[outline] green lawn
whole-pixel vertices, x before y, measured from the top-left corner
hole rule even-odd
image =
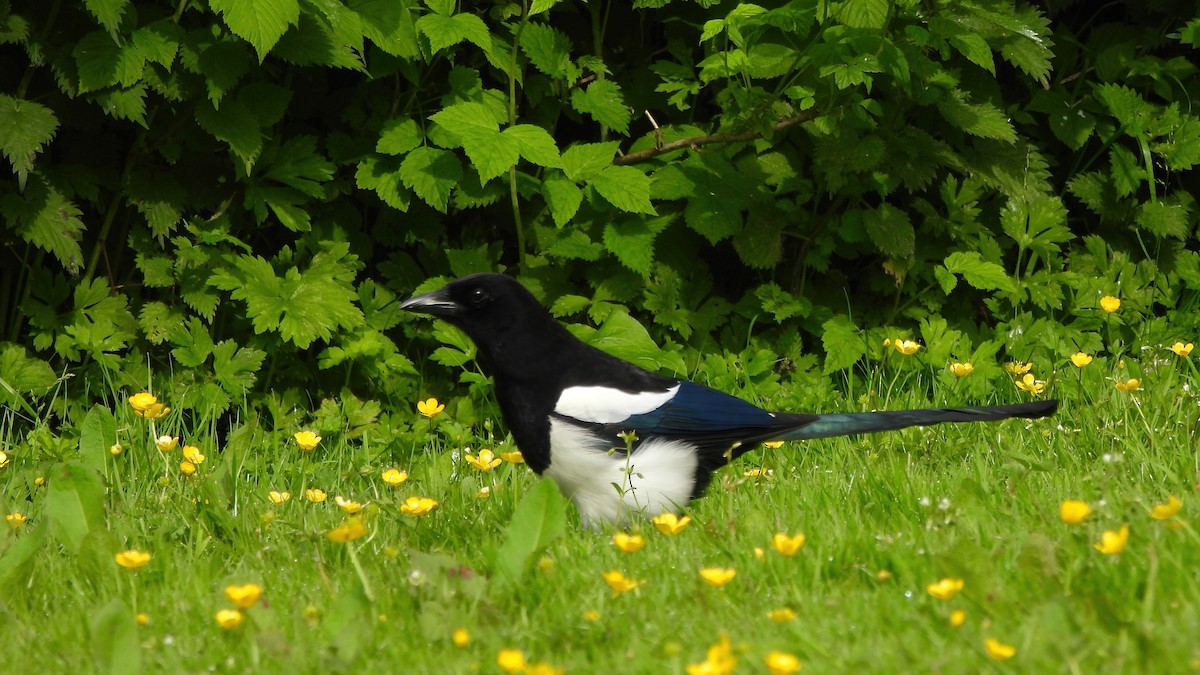
[[[464,461],[464,447],[504,450],[502,422],[469,428],[455,423],[456,405],[426,421],[415,409],[393,412],[410,420],[418,442],[382,445],[351,433],[328,437],[307,453],[292,440],[297,415],[241,419],[218,449],[208,421],[177,410],[154,422],[137,417],[122,394],[75,430],[44,427],[18,438],[13,413],[5,417],[0,509],[29,519],[0,533],[0,612],[7,660],[19,658],[25,672],[246,672],[502,672],[497,657],[505,649],[521,650],[528,662],[578,672],[681,673],[727,635],[740,672],[767,672],[765,656],[774,650],[798,656],[805,672],[1177,672],[1200,669],[1200,541],[1192,521],[1197,483],[1198,380],[1190,359],[1157,348],[1142,359],[1138,391],[1116,392],[1112,379],[1126,372],[1102,358],[1082,370],[1062,363],[1047,392],[1064,402],[1055,418],[940,427],[792,444],[755,452],[721,473],[705,498],[692,504],[690,526],[671,537],[642,522],[643,549],[625,554],[604,534],[583,529],[569,504],[560,536],[554,524],[563,511],[558,495],[531,489],[538,481],[523,465],[506,462],[487,473]],[[252,581],[264,589],[237,627],[222,628],[215,615],[234,606],[223,589]],[[344,544],[326,536],[347,521],[334,497],[362,501],[366,535]],[[152,438],[165,433],[196,443],[206,457],[193,476],[181,475],[182,450],[159,451]],[[924,406],[920,374],[900,378],[880,407]],[[1064,524],[1058,509],[1064,498],[1087,501],[1091,512],[1079,525]],[[769,545],[774,533],[806,534],[804,547],[788,558]],[[1129,540],[1119,555],[1099,552],[1094,544],[1127,523]],[[136,573],[118,565],[114,555],[128,548],[150,552],[153,558]],[[698,574],[702,567],[733,568],[737,574],[726,586],[712,588]],[[423,517],[399,510],[407,497],[431,497],[439,506]],[[601,575],[615,569],[641,585],[617,595]],[[927,588],[942,579],[962,579],[962,592],[938,600]],[[1182,499],[1181,511],[1167,521],[1150,516],[1171,495]],[[1008,660],[991,659],[984,645],[989,636],[1016,650]],[[381,473],[392,466],[410,473],[400,486],[388,486]],[[776,623],[767,613],[789,608],[795,619]],[[328,493],[322,504],[304,498],[308,487]],[[270,490],[291,492],[289,502],[271,503]],[[455,629],[465,629],[470,642],[455,645]],[[935,386],[934,399],[943,402],[954,395]],[[949,618],[958,609],[966,616],[958,627]],[[113,433],[124,449],[110,455]],[[1014,388],[1007,401],[1030,397]]]

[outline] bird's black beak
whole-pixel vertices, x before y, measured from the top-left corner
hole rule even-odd
[[[444,317],[451,317],[458,314],[462,307],[451,299],[446,287],[436,291],[412,297],[399,305],[399,309],[412,312]]]

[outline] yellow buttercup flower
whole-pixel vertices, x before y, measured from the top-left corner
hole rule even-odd
[[[966,376],[973,372],[974,368],[972,363],[955,362],[950,364],[949,368],[953,375],[961,378]]]
[[[432,397],[424,401],[418,401],[417,406],[418,412],[422,415],[428,418],[432,418],[446,409],[444,404],[439,403],[437,399]]]
[[[1188,357],[1192,351],[1194,347],[1193,343],[1188,343],[1176,342],[1171,346],[1171,350],[1177,355],[1181,357]]]
[[[479,451],[478,456],[470,454],[465,454],[464,459],[479,471],[490,472],[501,464],[503,460],[495,456],[492,450],[486,448]]]
[[[1150,512],[1150,516],[1155,519],[1162,520],[1168,520],[1176,516],[1181,509],[1182,505],[1182,501],[1178,498],[1174,496],[1169,496],[1167,502],[1155,505]]]
[[[958,628],[965,624],[967,616],[965,611],[960,609],[952,611],[948,618],[948,623],[952,626],[950,627]]]
[[[609,585],[613,592],[614,596],[633,590],[642,584],[642,582],[636,581],[628,577],[618,570],[611,570],[602,573],[602,579]]]
[[[667,535],[676,535],[685,529],[691,521],[690,516],[680,516],[671,512],[665,512],[651,519],[651,521],[660,532]]]
[[[360,512],[364,508],[363,504],[353,500],[349,500],[339,496],[335,496],[335,502],[337,506],[345,512],[352,515]]]
[[[523,675],[562,675],[566,672],[564,668],[555,667],[546,662],[537,662],[539,663],[526,665]]]
[[[892,576],[892,571],[885,569],[881,569],[877,571],[876,576],[877,581],[885,581],[890,580]]]
[[[179,468],[181,473],[186,476],[190,476],[196,473],[197,467],[194,463],[185,460],[180,463]]]
[[[743,472],[743,476],[751,478],[769,477],[773,475],[773,471],[765,466],[749,469]]]
[[[120,443],[115,443],[109,447],[109,451],[112,456],[118,456],[123,452],[123,448]]]
[[[904,355],[911,355],[916,353],[922,346],[918,343],[911,340],[897,340],[893,342],[894,349]]]
[[[410,496],[405,501],[400,507],[401,512],[408,515],[423,516],[427,514],[437,507],[438,503],[436,500],[424,497]]]
[[[601,617],[600,611],[594,610],[588,610],[582,613],[581,618],[586,621],[592,622],[599,621]]]
[[[232,630],[238,628],[242,623],[244,619],[243,613],[236,609],[220,609],[215,616],[215,620],[220,627],[226,630]]]
[[[1127,392],[1137,391],[1140,387],[1140,379],[1136,378],[1130,378],[1124,382],[1118,381],[1115,384],[1115,388],[1120,391]]]
[[[769,675],[792,675],[801,671],[801,664],[798,658],[792,654],[780,651],[771,651],[763,658],[768,670]]]
[[[5,515],[6,522],[14,529],[18,528],[27,521],[27,517],[19,512],[16,512]]]
[[[497,663],[501,670],[510,675],[514,675],[520,673],[526,669],[526,659],[522,651],[517,649],[508,648],[500,651],[497,656]]]
[[[1032,373],[1026,373],[1021,380],[1015,382],[1017,387],[1035,396],[1043,392],[1045,387],[1045,381],[1037,380]]]
[[[149,563],[153,554],[135,549],[130,549],[115,554],[115,560],[118,565],[134,571],[138,570]]]
[[[150,625],[151,619],[149,615],[145,613],[137,613],[135,616],[135,621],[140,625]]]
[[[131,396],[128,401],[135,414],[146,419],[158,419],[169,413],[171,409],[158,402],[157,398],[153,395],[147,392],[140,392]]]
[[[1023,375],[1029,372],[1033,365],[1032,362],[1022,363],[1018,361],[1006,363],[1004,368],[1010,373],[1014,375]]]
[[[408,474],[395,468],[389,468],[382,472],[381,477],[384,482],[390,486],[397,487],[403,484],[408,478]]]
[[[263,587],[253,582],[243,584],[226,586],[224,590],[225,596],[235,605],[240,608],[245,609],[251,607],[256,604],[263,591]]]
[[[182,452],[185,459],[190,462],[196,465],[202,464],[206,458],[196,446],[185,445]]]
[[[1064,523],[1072,525],[1079,524],[1090,514],[1091,510],[1087,502],[1070,499],[1061,501],[1059,512],[1060,518]]]
[[[510,451],[506,452],[501,452],[497,455],[504,461],[514,464],[524,463],[523,453],[520,451]]]
[[[688,675],[731,675],[735,670],[738,658],[734,655],[728,635],[722,632],[719,641],[708,648],[705,661],[686,665],[686,671]]]
[[[779,440],[774,441],[766,441],[762,444],[764,448],[775,449],[783,446],[786,441]]]
[[[1016,647],[1002,643],[994,638],[989,637],[985,639],[985,650],[989,657],[995,660],[1006,660],[1012,658],[1016,653]]]
[[[9,462],[9,456],[4,452],[0,450],[0,468],[6,466]]]
[[[1093,361],[1094,357],[1083,352],[1077,352],[1070,357],[1072,364],[1078,368],[1082,368],[1088,365]]]
[[[173,450],[178,446],[179,438],[166,435],[162,435],[155,440],[155,444],[158,449],[163,452],[169,452]]]
[[[773,622],[784,623],[797,619],[798,617],[797,613],[792,609],[784,607],[770,610],[767,614],[767,618]]]
[[[958,594],[964,587],[964,580],[959,578],[944,578],[926,587],[928,593],[937,599],[945,601],[950,600]]]
[[[627,553],[633,553],[638,551],[644,546],[645,542],[644,538],[639,534],[630,534],[623,532],[617,532],[612,539],[614,545],[620,550]]]
[[[778,532],[773,535],[770,542],[772,547],[779,553],[787,557],[794,556],[805,544],[806,540],[806,536],[802,533],[790,536],[782,532]]]
[[[704,581],[711,586],[719,588],[731,582],[737,574],[736,569],[730,568],[707,567],[699,569],[699,574]]]
[[[305,489],[305,498],[312,502],[317,503],[325,501],[327,497],[327,493],[317,488]]]
[[[1095,549],[1103,554],[1114,555],[1121,553],[1124,549],[1127,543],[1129,535],[1129,529],[1128,525],[1122,525],[1119,531],[1104,531],[1101,536],[1101,541],[1093,545]]]
[[[357,517],[350,517],[342,525],[329,531],[326,535],[329,540],[338,543],[346,543],[366,535],[368,531],[361,519]]]
[[[287,502],[291,497],[291,493],[286,491],[277,491],[273,490],[268,493],[268,498],[272,503],[279,504]]]
[[[1099,302],[1101,308],[1107,313],[1114,313],[1121,307],[1121,300],[1113,296],[1109,295],[1101,298]]]
[[[464,628],[458,628],[453,631],[451,637],[452,642],[457,648],[462,649],[466,648],[469,644],[470,640],[470,633]]]
[[[309,452],[315,449],[323,438],[310,431],[305,430],[294,433],[294,438],[298,446],[302,451]]]

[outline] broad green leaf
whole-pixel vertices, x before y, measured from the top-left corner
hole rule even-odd
[[[566,503],[553,480],[542,479],[529,489],[515,509],[511,520],[504,533],[504,542],[496,552],[492,564],[498,577],[516,585],[522,580],[531,559],[564,534],[566,519]]]
[[[562,153],[562,168],[567,177],[573,181],[579,182],[591,178],[606,168],[612,165],[612,160],[619,146],[618,142],[612,141],[603,143],[596,143],[576,144],[569,147]]]
[[[1095,96],[1108,108],[1110,112],[1126,130],[1129,135],[1138,136],[1144,133],[1145,127],[1152,110],[1139,94],[1131,89],[1119,84],[1109,83],[1098,86],[1095,91]]]
[[[1111,146],[1109,155],[1112,184],[1118,197],[1125,197],[1136,192],[1147,177],[1145,170],[1131,150],[1121,145],[1115,144]]]
[[[549,207],[554,221],[557,226],[562,227],[572,220],[582,203],[583,193],[573,182],[559,178],[547,178],[541,186],[541,192]]]
[[[623,211],[656,215],[656,212],[649,199],[650,189],[650,177],[631,166],[609,166],[587,182],[606,200]]]
[[[97,404],[90,409],[85,417],[81,427],[80,444],[80,456],[82,465],[99,473],[103,472],[106,461],[110,456],[109,448],[117,442],[117,424],[112,412],[105,406]]]
[[[376,152],[391,155],[402,155],[419,146],[424,141],[424,136],[418,124],[412,119],[406,117],[390,120],[384,125],[379,139],[376,145]]]
[[[752,268],[759,269],[772,269],[781,261],[783,252],[782,234],[785,227],[785,220],[780,213],[770,209],[751,210],[750,216],[741,230],[734,235],[733,245],[743,263]]]
[[[823,371],[825,375],[850,368],[860,359],[866,355],[866,343],[857,326],[847,317],[839,315],[827,321],[822,325],[822,342],[826,353],[826,357]]]
[[[1186,240],[1191,230],[1188,209],[1182,204],[1172,199],[1153,202],[1145,202],[1139,207],[1136,218],[1137,227],[1148,231],[1160,238],[1173,237],[1182,241]]]
[[[643,219],[621,221],[620,223],[609,223],[604,226],[603,239],[606,248],[627,268],[642,275],[648,275],[654,259],[654,243],[657,233],[648,227]]]
[[[49,480],[45,504],[45,514],[57,539],[73,554],[77,554],[86,536],[91,532],[105,530],[105,519],[102,481],[95,471],[79,463],[68,462],[56,465]]]
[[[445,212],[451,190],[462,180],[463,174],[462,166],[459,160],[452,152],[425,146],[415,149],[406,156],[399,168],[399,174],[403,184],[438,211]]]
[[[56,381],[55,373],[45,361],[29,356],[23,346],[12,344],[0,345],[0,400],[8,404],[15,402],[20,394],[29,394],[40,395],[46,392]]]
[[[240,347],[230,339],[217,344],[213,350],[213,367],[214,377],[225,391],[235,396],[241,397],[251,388],[256,380],[256,375],[267,355],[264,351],[247,347]]]
[[[969,60],[995,76],[995,67],[993,55],[991,49],[985,40],[979,34],[963,32],[952,36],[949,41],[951,45]]]
[[[26,592],[26,585],[23,578],[27,570],[35,565],[36,555],[43,547],[50,529],[49,524],[44,518],[0,553],[0,597]]]
[[[480,181],[484,183],[496,177],[504,174],[520,160],[519,140],[512,136],[507,136],[498,131],[479,127],[472,130],[464,130],[460,135],[463,148],[478,173]]]
[[[938,265],[933,268],[934,275],[940,286],[944,294],[949,295],[958,284],[958,278],[941,265]]]
[[[562,0],[533,0],[528,11],[530,16],[536,15],[550,10],[554,6],[558,4]]]
[[[124,601],[118,598],[114,598],[91,616],[89,642],[95,657],[95,662],[101,672],[117,675],[135,675],[141,671],[141,661],[142,645],[139,639],[135,613]]]
[[[244,42],[231,38],[216,43],[204,50],[199,56],[198,66],[205,79],[205,84],[209,99],[214,108],[218,108],[223,97],[234,88],[250,70],[252,58]]]
[[[490,48],[491,38],[486,25],[479,17],[473,14],[463,13],[448,16],[434,13],[425,15],[416,21],[416,29],[429,40],[431,53],[435,54],[443,49],[467,40],[483,49]]]
[[[653,340],[644,326],[635,319],[623,311],[613,311],[603,322],[598,329],[593,330],[585,326],[575,325],[567,326],[575,335],[585,342],[614,356],[634,363],[649,370],[680,374],[685,373],[685,363],[679,354],[663,350]]]
[[[255,160],[263,147],[264,136],[258,118],[251,109],[239,101],[224,101],[219,110],[206,101],[196,106],[195,117],[199,126],[215,138],[227,144],[236,156],[240,158],[247,167],[253,166]]]
[[[57,189],[36,176],[23,193],[10,193],[0,198],[0,209],[6,216],[9,227],[14,227],[23,239],[50,253],[73,275],[82,267],[82,251],[78,241],[86,227],[80,217],[83,213]]]
[[[113,88],[96,94],[96,100],[100,107],[105,113],[114,118],[132,121],[143,127],[146,127],[145,117],[146,111],[145,99],[147,94],[146,86],[139,84],[128,89]]]
[[[320,626],[320,633],[324,644],[341,659],[352,663],[363,646],[372,642],[373,627],[376,621],[376,617],[372,610],[371,600],[361,578],[355,575],[351,575],[341,583],[337,594],[327,615],[323,617]]]
[[[133,42],[142,53],[147,61],[161,65],[165,68],[170,69],[176,57],[182,35],[179,27],[170,21],[165,19],[141,27],[134,31],[132,36]]]
[[[911,257],[915,251],[916,233],[907,213],[886,203],[880,205],[877,209],[867,212],[865,219],[866,231],[871,240],[881,252],[893,258],[903,259]]]
[[[1154,152],[1161,155],[1168,169],[1175,171],[1187,170],[1200,163],[1200,119],[1188,115],[1183,122],[1167,137],[1152,146]]]
[[[560,155],[556,144],[552,136],[542,127],[526,124],[519,124],[508,128],[502,132],[504,136],[514,139],[521,157],[538,166],[545,167],[560,167]]]
[[[890,0],[845,0],[836,15],[837,20],[847,26],[854,28],[881,29],[886,23],[890,4]]]
[[[58,127],[58,121],[52,110],[40,104],[0,94],[0,151],[12,166],[21,184],[25,184],[26,175],[32,170],[34,159],[52,139]]]
[[[125,10],[130,0],[84,0],[84,5],[108,33],[115,34]]]
[[[545,24],[530,22],[521,31],[519,45],[536,69],[553,78],[568,79],[572,66],[570,56],[573,48],[570,39],[562,32]]]
[[[421,57],[413,13],[409,7],[394,0],[349,0],[346,4],[349,9],[360,17],[364,36],[389,55],[415,61]]]
[[[450,133],[460,136],[465,133],[484,131],[497,131],[502,120],[484,103],[470,101],[451,105],[430,116],[430,120]]]
[[[632,112],[624,102],[620,87],[613,80],[604,80],[596,80],[589,84],[586,89],[574,88],[571,94],[571,105],[578,112],[588,114],[598,122],[622,134],[627,134]]]
[[[975,251],[951,253],[944,261],[945,268],[950,272],[961,275],[966,282],[973,287],[982,290],[1003,290],[1011,292],[1016,292],[1016,286],[1001,266],[995,263],[984,261],[979,253]]]
[[[401,211],[407,211],[411,201],[412,194],[402,183],[399,170],[399,162],[395,162],[374,156],[366,156],[358,165],[355,176],[357,186],[362,189],[372,190],[388,205]]]
[[[140,81],[145,65],[145,56],[135,43],[129,42],[119,46],[110,34],[103,31],[95,31],[83,37],[76,45],[73,52],[79,75],[79,89],[80,93],[98,90],[116,84],[131,86]]]
[[[990,103],[968,103],[964,93],[954,89],[939,102],[939,110],[947,121],[971,135],[999,140],[1011,143],[1017,141],[1016,133],[1006,114]]]
[[[551,256],[567,259],[576,259],[588,261],[596,261],[602,256],[605,249],[601,243],[592,241],[585,233],[577,229],[569,229],[561,230],[561,236],[550,245],[545,248],[546,253]]]
[[[703,24],[701,35],[699,39],[700,42],[705,42],[715,37],[724,31],[726,23],[724,19],[712,19],[707,21]]]
[[[210,0],[210,8],[222,15],[222,19],[233,33],[250,43],[257,51],[260,62],[264,60],[267,54],[287,31],[289,27],[298,25],[300,17],[300,9],[299,0]]]

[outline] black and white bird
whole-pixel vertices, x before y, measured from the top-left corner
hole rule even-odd
[[[651,517],[667,511],[677,512],[703,493],[717,469],[765,441],[812,439],[954,422],[992,421],[1015,417],[1038,418],[1055,412],[1056,400],[1011,405],[831,414],[799,414],[767,411],[731,395],[692,382],[656,374],[583,343],[560,325],[529,291],[511,277],[498,274],[476,274],[457,279],[437,291],[413,297],[400,305],[400,309],[437,316],[464,330],[477,346],[479,363],[494,379],[496,397],[505,421],[531,470],[554,480],[564,494],[574,502],[585,525],[593,527],[626,521],[636,515]]]

